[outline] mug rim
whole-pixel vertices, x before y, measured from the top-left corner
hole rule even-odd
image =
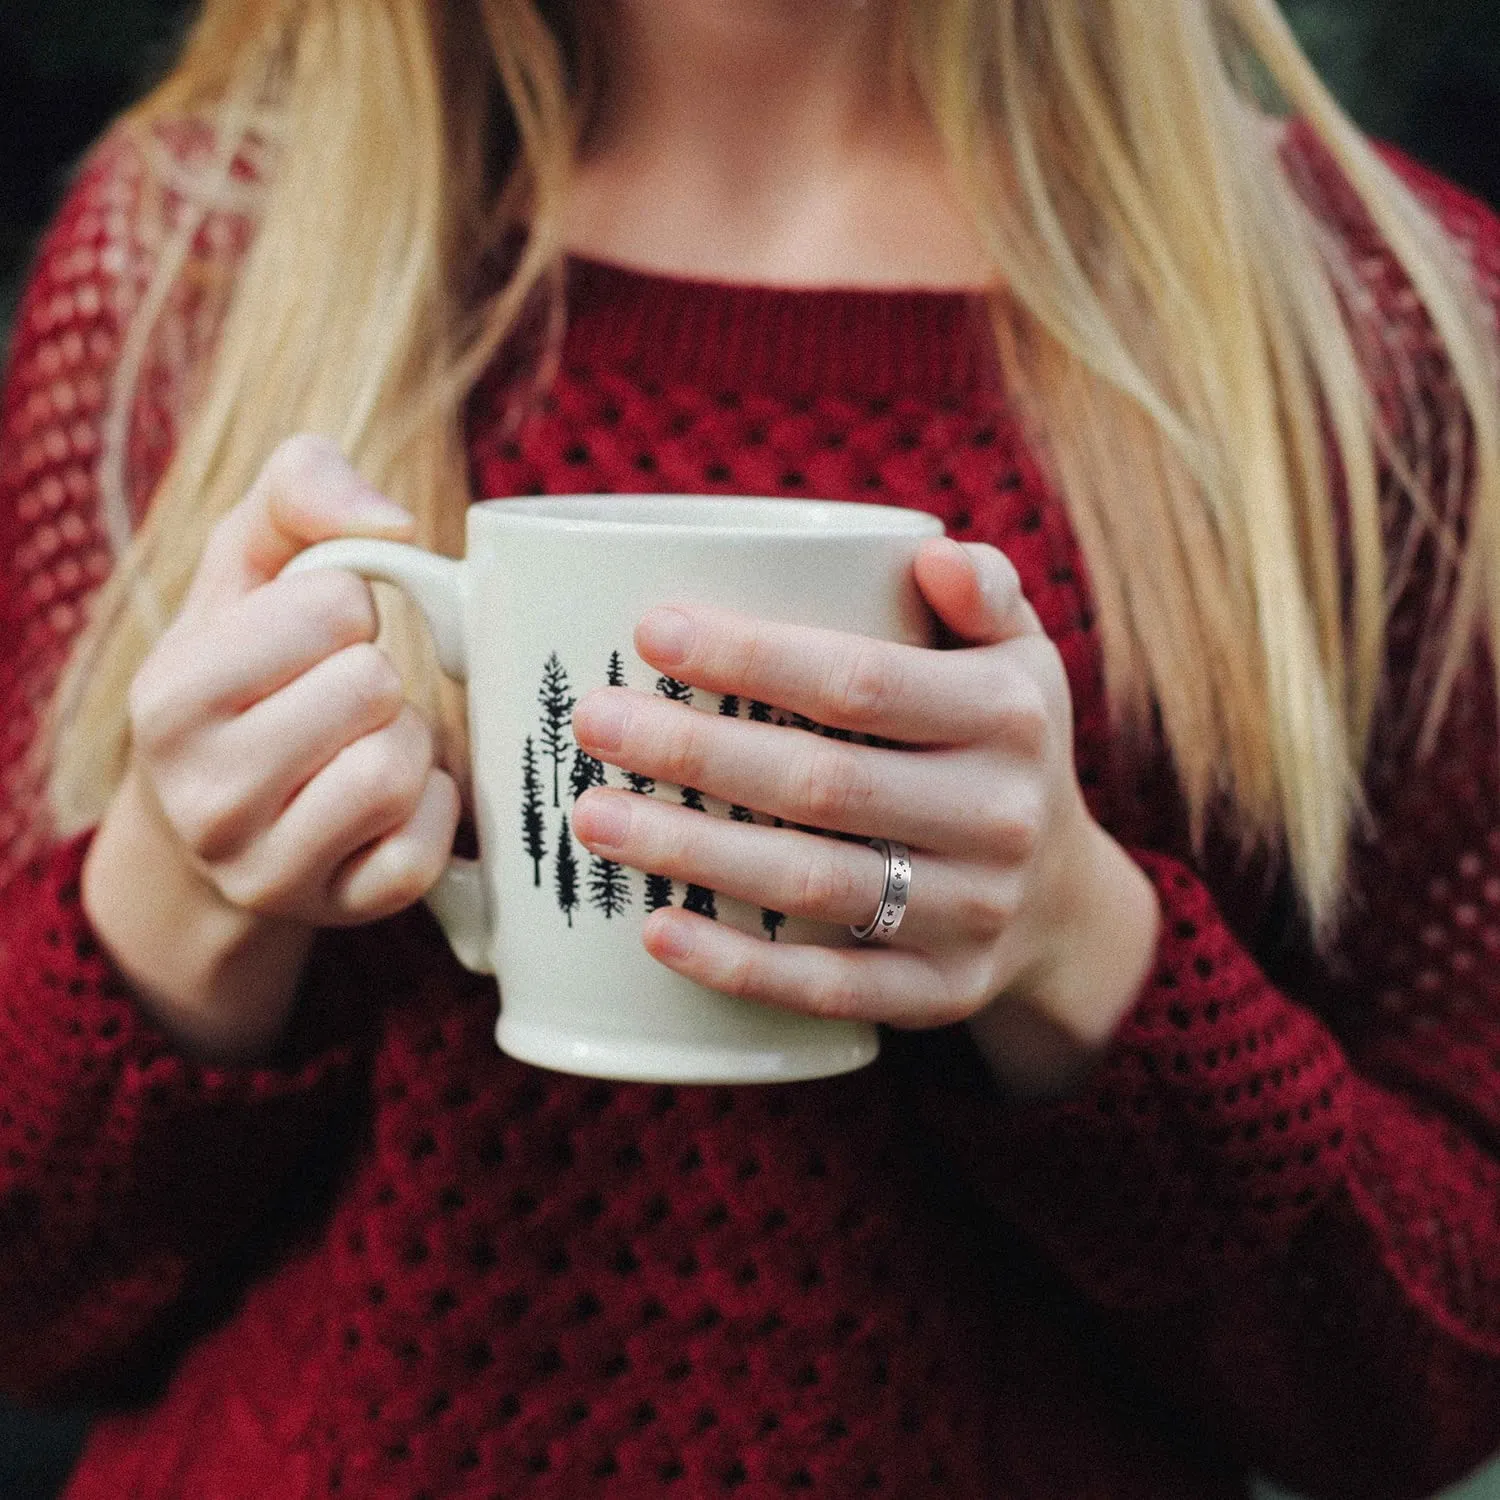
[[[578,494],[490,498],[472,503],[467,511],[469,526],[503,523],[507,528],[595,533],[768,538],[803,537],[919,538],[944,534],[943,522],[929,512],[893,505],[807,498],[717,494],[583,493]],[[711,525],[700,519],[720,505],[739,509],[745,520],[715,519]],[[630,514],[650,508],[667,515]]]

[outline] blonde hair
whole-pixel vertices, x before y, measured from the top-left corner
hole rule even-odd
[[[994,299],[997,342],[1079,536],[1097,601],[1110,701],[1122,735],[1149,737],[1155,720],[1173,759],[1197,840],[1226,807],[1244,845],[1284,852],[1313,931],[1328,937],[1341,911],[1351,833],[1383,683],[1389,571],[1380,510],[1382,471],[1396,475],[1448,561],[1421,742],[1430,747],[1479,630],[1500,624],[1500,385],[1492,323],[1462,257],[1321,87],[1271,0],[905,0],[900,31],[905,66],[938,131],[1006,291]],[[125,690],[160,625],[182,599],[207,531],[241,496],[277,441],[298,430],[330,435],[372,481],[413,509],[427,544],[455,551],[468,489],[460,409],[473,380],[536,308],[553,321],[538,347],[555,350],[561,305],[561,221],[590,94],[589,38],[565,35],[527,0],[209,0],[176,71],[125,123],[143,131],[162,119],[209,118],[218,148],[194,195],[202,221],[251,141],[272,158],[205,390],[142,525],[101,591],[58,698],[50,787],[57,822],[74,829],[98,819],[122,773],[128,748]],[[1268,86],[1316,132],[1412,282],[1445,350],[1460,397],[1416,456],[1404,452],[1371,396],[1369,325],[1350,248],[1298,188],[1258,99]],[[479,252],[524,220],[524,249],[503,288],[483,298]],[[1335,469],[1347,512],[1351,588],[1342,587]],[[1469,461],[1444,465],[1435,455],[1456,447]]]

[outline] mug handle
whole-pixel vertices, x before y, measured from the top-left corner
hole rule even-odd
[[[345,568],[369,580],[387,582],[404,590],[422,611],[433,634],[438,662],[445,674],[461,683],[467,682],[468,668],[465,625],[467,585],[464,563],[406,544],[370,538],[342,538],[313,545],[295,556],[282,571],[289,574],[320,567]],[[467,968],[479,974],[493,974],[492,933],[481,861],[454,857],[424,898],[444,932],[457,959]]]

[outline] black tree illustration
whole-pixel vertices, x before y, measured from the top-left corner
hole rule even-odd
[[[748,712],[748,717],[751,721],[761,723],[769,723],[773,722],[772,710],[769,706],[757,700],[752,700]]]
[[[663,875],[647,873],[645,884],[645,907],[648,912],[672,905],[673,887],[672,879]]]
[[[556,893],[560,907],[566,915],[569,927],[573,925],[573,913],[580,905],[577,887],[577,867],[572,848],[568,819],[565,814],[561,820],[556,859]]]
[[[541,862],[546,853],[542,799],[533,740],[527,736],[523,751],[523,786],[522,819],[523,846],[534,864],[535,875],[534,884],[539,887],[541,883]]]
[[[591,862],[589,878],[590,903],[608,919],[623,912],[631,900],[627,876],[621,864],[595,855]]]
[[[683,901],[683,909],[716,919],[717,915],[714,893],[711,889],[689,883]],[[706,811],[702,794],[694,788],[682,788],[681,803],[692,810]]]
[[[690,884],[687,888],[683,902],[683,909],[717,920],[717,912],[714,892],[709,888]]]
[[[611,652],[607,668],[607,682],[609,686],[617,687],[626,686],[624,675],[622,658],[619,650]]]
[[[738,717],[740,704],[740,699],[732,694],[721,697],[719,715],[727,717]],[[753,815],[748,808],[738,805],[731,805],[729,815],[732,820],[744,823],[753,822]]]
[[[565,670],[557,653],[553,652],[547,659],[539,695],[542,714],[539,742],[544,757],[552,762],[554,807],[560,807],[560,769],[567,756],[570,743],[569,731],[570,717],[576,701],[572,693]]]
[[[576,747],[569,780],[570,792],[575,801],[591,788],[604,786],[606,782],[604,765],[599,760],[589,755],[580,747]]]
[[[683,902],[684,909],[716,919],[717,914],[713,891],[705,887],[689,884]],[[692,701],[692,687],[666,674],[657,678],[656,690],[671,701],[688,704]],[[681,792],[682,805],[697,811],[705,811],[702,795],[696,788],[684,787]]]
[[[769,909],[761,909],[761,923],[763,928],[772,942],[776,941],[777,933],[786,920],[785,914]],[[782,820],[778,818],[773,820],[775,828],[785,826]]]

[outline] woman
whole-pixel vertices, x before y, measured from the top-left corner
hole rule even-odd
[[[1424,1495],[1497,1446],[1500,947],[1492,543],[1500,510],[1499,226],[1455,191],[1363,144],[1312,78],[1269,0],[578,3],[210,3],[172,77],[102,144],[62,211],[21,312],[5,411],[8,796],[1,1363],[14,1392],[133,1394],[96,1427],[70,1495],[1237,1495],[1256,1468],[1316,1495]],[[753,942],[676,907],[652,915],[645,941],[662,963],[763,1003],[867,1016],[898,1028],[873,1069],[783,1090],[619,1087],[526,1069],[492,1049],[493,994],[459,972],[415,900],[446,858],[463,805],[463,744],[418,639],[343,573],[277,574],[303,545],[342,532],[455,544],[465,498],[540,489],[807,493],[929,508],[950,528],[916,563],[949,649],[913,654],[706,612],[643,620],[637,650],[669,675],[901,742],[903,750],[814,756],[796,728],[697,720],[667,701],[610,689],[579,704],[577,743],[628,773],[697,784],[770,815],[912,846],[910,912],[890,943],[847,951]],[[801,914],[863,926],[883,892],[875,852],[600,792],[575,806],[579,840],[620,862]],[[1263,80],[1297,116],[1279,127],[1253,95]]]

